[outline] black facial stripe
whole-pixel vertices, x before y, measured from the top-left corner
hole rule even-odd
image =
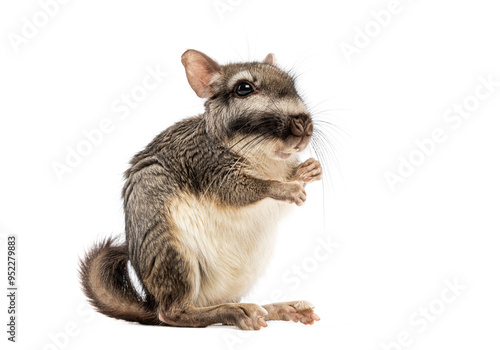
[[[239,133],[247,135],[248,134],[260,134],[264,132],[276,137],[281,137],[283,133],[283,124],[279,117],[268,115],[259,117],[247,116],[241,116],[234,119],[229,123],[228,128],[229,134],[232,135]]]

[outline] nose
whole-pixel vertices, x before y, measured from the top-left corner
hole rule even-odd
[[[305,114],[301,114],[296,116],[292,117],[290,124],[290,129],[293,135],[298,137],[307,136],[311,136],[313,132],[313,125],[311,120],[310,117]]]

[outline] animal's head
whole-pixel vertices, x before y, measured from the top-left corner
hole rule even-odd
[[[196,50],[188,50],[181,56],[189,83],[199,97],[208,99],[205,104],[208,132],[213,136],[231,145],[239,144],[237,148],[244,152],[243,146],[254,148],[258,145],[262,152],[273,159],[288,159],[294,153],[303,151],[309,143],[313,130],[312,119],[303,101],[297,92],[293,78],[275,65],[274,55],[270,54],[261,62],[237,63],[220,65],[208,56]]]

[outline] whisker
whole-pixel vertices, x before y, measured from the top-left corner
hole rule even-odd
[[[240,156],[229,169],[224,176],[221,181],[221,182],[218,187],[214,197],[214,201],[222,186],[225,185],[229,176],[237,164],[241,162],[239,161],[244,158],[244,157],[248,152],[248,148],[251,144],[253,148],[256,145],[252,145],[252,143],[257,141],[257,145],[258,144],[264,140],[266,136],[271,132],[267,131],[267,132],[261,134],[245,144],[244,146],[240,148],[240,152],[241,151],[247,147],[247,151],[242,153]]]

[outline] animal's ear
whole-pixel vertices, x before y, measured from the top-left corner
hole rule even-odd
[[[181,56],[181,61],[185,68],[187,78],[190,85],[197,95],[202,98],[208,98],[213,96],[215,91],[214,92],[213,84],[221,74],[221,70],[219,64],[203,53],[195,50],[188,50]]]
[[[275,59],[275,55],[273,53],[269,53],[265,58],[263,62],[264,63],[272,65],[275,65],[276,60]]]

